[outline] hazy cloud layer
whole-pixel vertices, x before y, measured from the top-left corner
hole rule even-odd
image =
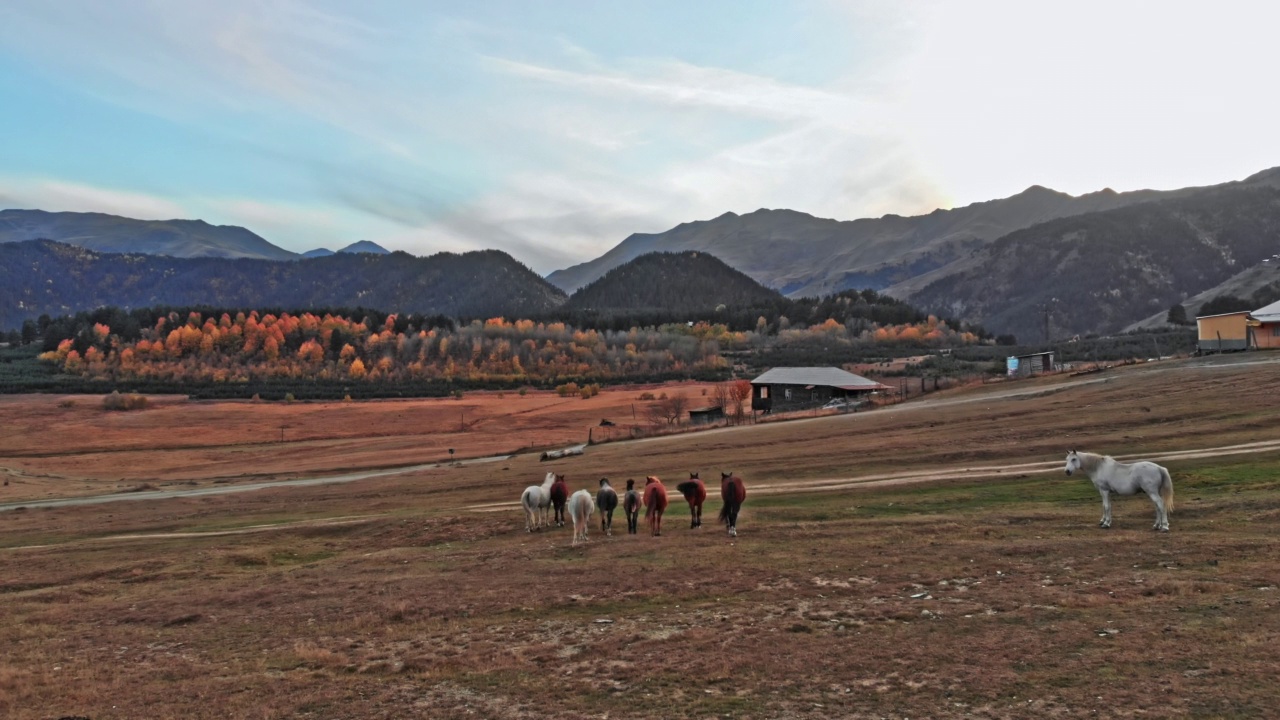
[[[202,217],[210,222],[243,224],[294,251],[367,239],[420,254],[497,246],[543,272],[595,257],[627,236],[734,211],[787,207],[837,219],[920,212],[1012,194],[1035,182],[1070,192],[1204,184],[1237,178],[1280,162],[1280,140],[1269,127],[1280,102],[1272,92],[1271,30],[1280,18],[1270,5],[1084,2],[1053,6],[1015,2],[886,4],[820,2],[770,5],[505,4],[478,9],[469,4],[371,3],[227,0],[218,4],[13,0],[0,7],[0,90],[25,109],[0,118],[0,132],[25,142],[0,144],[0,203],[57,210],[91,210],[143,217]]]

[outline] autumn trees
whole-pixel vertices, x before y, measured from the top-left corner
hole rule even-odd
[[[49,321],[64,337],[40,357],[67,374],[94,381],[215,386],[269,382],[347,384],[354,383],[401,387],[462,383],[487,386],[590,384],[688,377],[712,378],[730,375],[732,364],[776,364],[788,354],[829,357],[838,362],[870,348],[897,345],[914,348],[946,347],[979,342],[978,336],[930,315],[913,323],[874,325],[855,312],[859,305],[850,301],[843,323],[833,317],[802,327],[780,318],[776,331],[767,322],[757,323],[759,330],[733,331],[723,324],[702,322],[607,330],[576,327],[562,322],[513,321],[498,317],[463,324],[441,317],[404,316],[374,312],[336,313],[184,310],[163,312],[102,310],[68,321]],[[751,386],[733,385],[717,391],[714,403],[740,418]]]

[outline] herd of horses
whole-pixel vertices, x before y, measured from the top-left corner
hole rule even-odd
[[[1103,512],[1099,527],[1111,528],[1111,495],[1147,494],[1156,510],[1153,530],[1169,532],[1168,514],[1173,510],[1173,487],[1171,475],[1167,469],[1153,462],[1122,463],[1109,456],[1071,450],[1066,457],[1065,473],[1070,476],[1079,471],[1088,476],[1101,496]],[[554,524],[561,528],[565,523],[566,514],[574,529],[573,544],[586,540],[591,516],[595,508],[601,511],[601,529],[607,536],[612,534],[612,516],[619,503],[618,495],[606,477],[599,480],[599,489],[594,497],[585,489],[569,494],[565,476],[548,472],[542,485],[531,485],[522,493],[521,502],[526,515],[526,528],[529,532],[549,526],[548,512],[554,510]],[[627,517],[629,534],[637,534],[639,509],[644,506],[651,535],[661,535],[662,516],[668,505],[667,489],[659,478],[649,475],[642,490],[635,489],[635,480],[628,480],[621,505]],[[730,473],[721,473],[721,522],[726,525],[730,537],[737,537],[736,525],[739,511],[746,497],[745,486],[742,479]],[[690,505],[691,528],[701,528],[703,504],[707,498],[707,490],[698,473],[692,472],[688,480],[675,486]]]
[[[570,494],[565,477],[549,471],[541,485],[531,485],[522,493],[521,501],[526,517],[526,530],[530,532],[554,525],[563,527],[567,518],[574,528],[573,545],[587,540],[591,515],[597,508],[601,514],[601,532],[612,536],[612,519],[620,497],[607,478],[601,478],[594,499],[588,490],[582,489]],[[628,480],[621,502],[628,524],[628,534],[637,534],[640,508],[644,508],[647,522],[652,536],[661,536],[662,517],[668,505],[667,488],[659,478],[648,475],[642,490],[636,490],[635,480]],[[738,515],[747,494],[742,479],[731,473],[721,473],[722,508],[719,516],[730,537],[736,537]],[[700,528],[702,523],[702,509],[708,495],[706,485],[694,471],[688,480],[675,486],[690,505],[691,528]],[[554,513],[553,520],[547,519],[550,512]]]

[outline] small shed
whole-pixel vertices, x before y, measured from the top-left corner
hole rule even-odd
[[[711,406],[689,410],[689,416],[690,424],[695,426],[700,425],[707,425],[722,421],[726,418],[723,407],[717,406]]]
[[[1280,348],[1280,301],[1251,312],[1247,324],[1252,336],[1251,347],[1265,349]]]
[[[1055,369],[1053,351],[1047,351],[1017,356],[1009,356],[1006,361],[1007,373],[1008,377],[1024,377],[1051,372]]]
[[[1200,352],[1218,352],[1247,349],[1250,345],[1251,329],[1249,325],[1250,312],[1245,311],[1197,317],[1198,339],[1198,348]],[[1258,311],[1260,313],[1268,308],[1264,308]]]
[[[817,407],[836,399],[860,398],[875,392],[891,389],[882,384],[835,367],[782,367],[769,370],[752,381],[752,410],[766,412],[796,410]]]

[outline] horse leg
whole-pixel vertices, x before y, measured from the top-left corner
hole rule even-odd
[[[1108,529],[1111,527],[1111,505],[1110,494],[1108,490],[1100,490],[1103,508],[1103,515],[1099,525],[1101,528]]]
[[[736,504],[731,506],[729,514],[729,528],[728,533],[730,537],[737,537],[736,526],[736,522],[740,506]]]
[[[1163,499],[1157,490],[1148,493],[1156,509],[1156,519],[1152,530],[1168,532],[1167,510],[1164,505]]]

